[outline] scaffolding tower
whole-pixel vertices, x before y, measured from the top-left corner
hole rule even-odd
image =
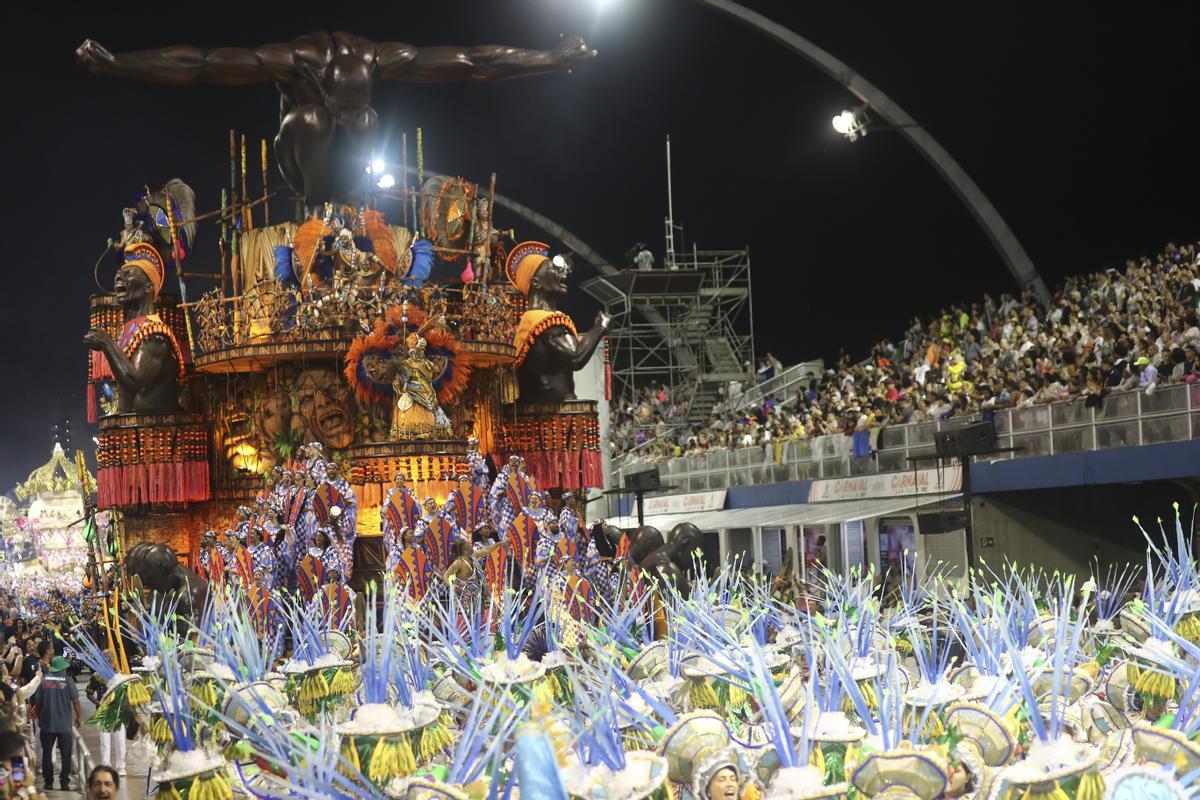
[[[667,423],[692,426],[707,422],[714,405],[721,400],[720,386],[736,381],[748,386],[754,375],[753,320],[749,249],[701,251],[694,247],[690,253],[671,250],[667,267],[644,270],[628,269],[615,274],[598,276],[583,283],[583,287],[614,318],[607,342],[613,381],[614,403],[631,396],[636,388],[645,388],[655,381],[670,387],[691,386],[686,417]]]

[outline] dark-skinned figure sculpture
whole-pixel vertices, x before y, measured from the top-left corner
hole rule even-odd
[[[132,546],[126,554],[125,563],[126,576],[132,580],[136,577],[142,588],[169,601],[175,601],[178,615],[188,620],[198,616],[204,608],[207,596],[207,583],[194,572],[179,563],[174,549],[163,543],[142,542]]]
[[[539,242],[525,242],[514,247],[507,260],[506,271],[513,284],[528,297],[528,305],[518,324],[514,342],[517,351],[515,365],[521,404],[557,403],[576,399],[573,373],[586,366],[611,324],[611,316],[599,311],[593,327],[581,336],[577,332],[571,318],[557,309],[558,300],[566,293],[571,264],[561,255],[550,259],[548,246]]]
[[[118,341],[102,329],[91,329],[83,339],[89,349],[103,351],[118,387],[117,413],[159,414],[179,411],[179,382],[183,374],[183,360],[179,346],[170,327],[155,314],[154,304],[165,277],[165,268],[161,254],[151,242],[139,241],[127,246],[124,251],[124,261],[117,273],[114,285],[115,294],[124,311],[124,324]]]
[[[268,44],[253,48],[203,48],[182,45],[114,55],[94,40],[86,40],[77,50],[78,61],[94,73],[172,85],[201,84],[243,85],[275,82],[281,95],[279,130],[275,140],[276,155],[285,180],[311,207],[327,202],[350,202],[369,162],[381,154],[376,151],[377,115],[371,103],[375,81],[384,80],[433,83],[467,80],[499,80],[568,69],[596,54],[578,37],[567,38],[554,50],[536,51],[496,45],[472,47],[416,47],[400,43],[378,43],[346,33],[315,32],[284,43]]]

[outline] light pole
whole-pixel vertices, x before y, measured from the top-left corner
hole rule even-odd
[[[864,104],[858,112],[845,112],[835,119],[835,129],[852,140],[866,133],[865,121],[855,128],[855,117],[869,108],[874,111],[921,153],[948,184],[981,226],[1021,288],[1032,288],[1043,303],[1049,301],[1050,294],[1038,271],[1010,228],[979,187],[941,145],[903,109],[878,88],[831,54],[804,37],[764,16],[730,0],[697,0],[702,4],[723,12],[785,46],[806,59],[842,85]]]

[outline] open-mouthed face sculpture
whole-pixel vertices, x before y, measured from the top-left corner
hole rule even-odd
[[[301,373],[295,383],[293,392],[296,402],[296,411],[291,422],[292,429],[299,431],[302,440],[320,442],[328,449],[344,449],[354,442],[353,416],[348,388],[344,385],[335,371],[327,368],[314,368]]]

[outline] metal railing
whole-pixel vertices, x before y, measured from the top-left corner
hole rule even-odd
[[[748,387],[737,395],[715,406],[713,411],[736,411],[760,404],[768,397],[774,395],[781,400],[783,395],[800,385],[805,384],[824,369],[824,362],[819,360],[800,363],[784,369],[778,374],[767,380]]]
[[[993,415],[998,447],[1021,448],[1018,452],[997,454],[988,458],[1018,458],[1200,439],[1200,383],[1159,386],[1152,395],[1142,390],[1109,394],[1091,408],[1084,398],[1025,408],[997,410]],[[679,486],[679,492],[693,492],[747,485],[912,470],[911,458],[935,454],[935,432],[955,429],[979,420],[979,416],[949,418],[941,421],[892,426],[879,430],[870,457],[852,458],[852,436],[837,434],[729,450],[720,450],[658,462],[662,483]],[[647,463],[634,461],[617,469],[617,485],[623,485],[624,473],[646,470]]]

